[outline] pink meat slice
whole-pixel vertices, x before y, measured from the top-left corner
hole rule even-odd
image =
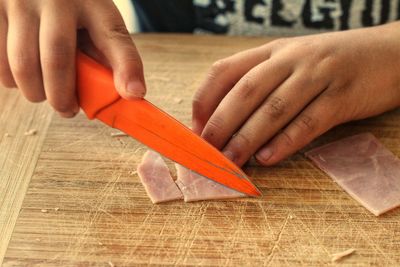
[[[185,203],[186,202],[205,200],[210,200],[227,199],[234,198],[245,197],[246,195],[231,189],[227,187],[217,183],[194,172],[176,163],[175,165],[177,172],[177,178],[176,182],[183,194]]]
[[[306,156],[312,160],[315,164],[332,178],[347,192],[356,200],[375,215],[378,216],[390,210],[400,206],[400,160],[380,143],[371,133],[364,133],[350,137],[319,147],[307,152]]]
[[[181,192],[175,183],[165,162],[159,154],[155,152],[151,151],[147,151],[144,155],[140,164],[137,169],[141,181],[144,186],[147,193],[153,203],[158,203],[181,199],[184,198],[183,197]]]

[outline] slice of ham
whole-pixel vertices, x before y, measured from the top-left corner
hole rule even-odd
[[[184,167],[176,163],[175,165],[177,172],[177,178],[176,182],[183,194],[185,203],[186,202],[205,200],[210,200],[227,199],[234,198],[245,197],[246,195],[231,189],[223,185],[219,184]]]
[[[355,199],[375,215],[378,216],[390,210],[400,206],[400,160],[380,143],[371,133],[365,133],[350,137],[319,147],[307,152],[306,156],[311,159],[314,163],[332,178],[346,191]]]
[[[183,197],[181,192],[175,183],[165,162],[159,154],[153,151],[147,151],[144,155],[140,164],[137,169],[141,181],[144,186],[147,193],[153,203],[159,203],[174,200],[182,199]]]

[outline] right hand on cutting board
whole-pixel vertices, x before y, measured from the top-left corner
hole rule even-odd
[[[47,99],[54,109],[64,117],[72,117],[79,112],[75,83],[75,57],[77,46],[113,70],[115,86],[122,97],[129,99],[144,96],[146,90],[141,59],[131,39],[120,14],[112,0],[0,0],[0,83],[6,87],[17,87],[30,102],[40,102]]]

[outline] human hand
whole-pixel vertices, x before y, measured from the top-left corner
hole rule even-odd
[[[112,69],[114,74],[114,82],[119,93],[125,98],[143,97],[146,92],[141,59],[129,35],[122,18],[112,0],[10,0],[0,0],[0,82],[7,87],[18,87],[24,96],[31,102],[40,102],[46,99],[63,117],[73,117],[79,110],[75,86],[75,59],[77,43],[80,42],[80,48]]]
[[[260,47],[245,51],[214,63],[208,76],[199,89],[193,99],[193,129],[213,145],[221,150],[237,164],[241,167],[254,153],[258,162],[264,165],[273,165],[300,149],[317,137],[338,124],[375,115],[400,106],[400,22],[387,25],[363,29],[276,40]]]

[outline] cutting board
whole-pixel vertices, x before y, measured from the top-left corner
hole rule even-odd
[[[173,202],[154,206],[146,195],[135,170],[146,148],[129,137],[112,137],[113,130],[96,121],[88,121],[82,113],[73,119],[61,119],[45,104],[28,104],[16,90],[0,90],[0,258],[5,266],[127,266],[150,265],[259,266],[314,266],[329,265],[332,254],[352,248],[356,249],[355,253],[341,262],[343,266],[400,265],[400,210],[395,210],[380,217],[371,214],[350,197],[328,177],[305,158],[302,151],[273,167],[265,168],[251,162],[245,169],[265,195],[260,199],[248,198],[229,201],[209,201],[194,203]],[[189,126],[191,116],[191,97],[214,61],[244,49],[264,44],[272,39],[173,35],[135,35],[134,39],[143,57],[149,99]],[[400,157],[400,111],[396,110],[377,117],[337,127],[313,142],[308,148],[357,133],[372,132],[393,153]],[[37,135],[25,136],[24,131],[38,129]]]

